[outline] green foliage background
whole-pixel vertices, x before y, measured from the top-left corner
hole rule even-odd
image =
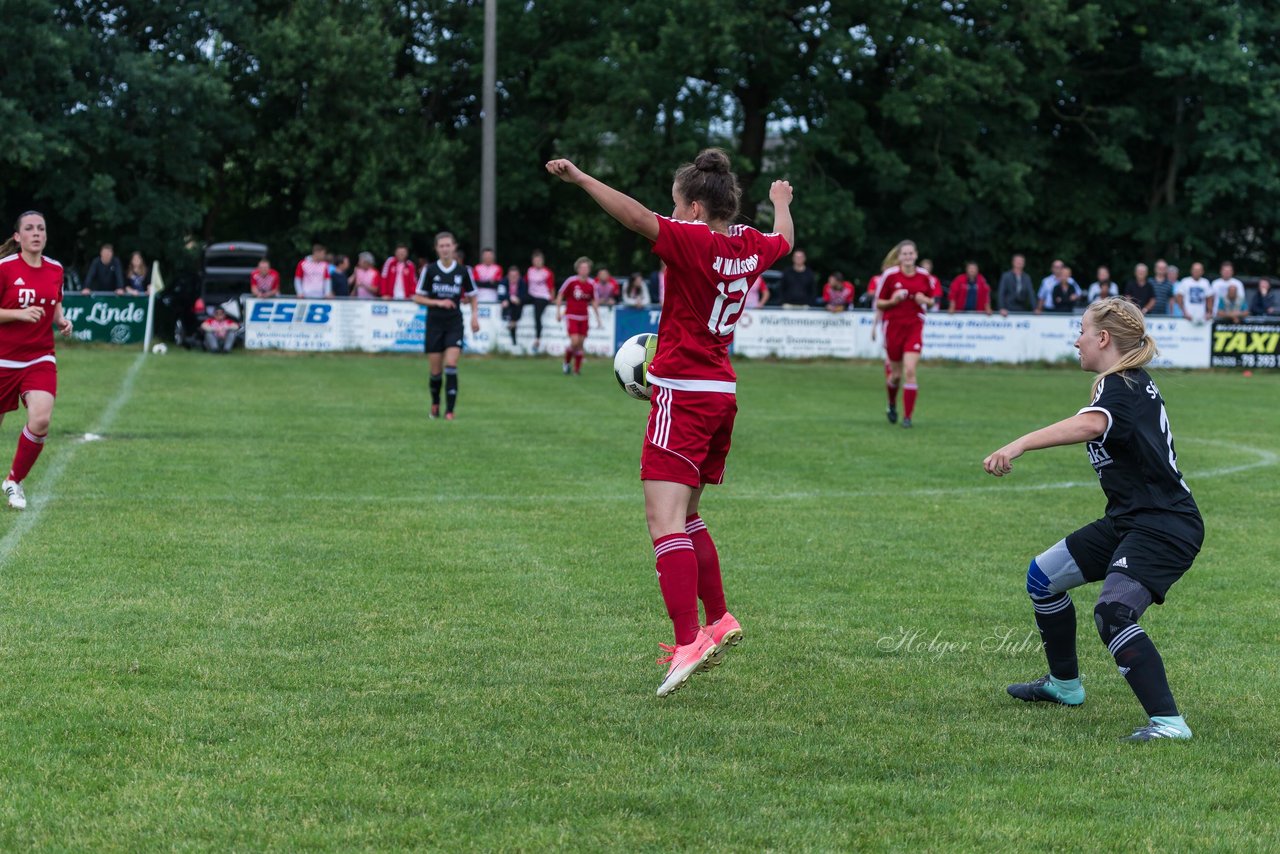
[[[1028,253],[1033,271],[1058,255],[1090,273],[1094,263],[1235,258],[1243,273],[1273,271],[1280,257],[1280,6],[1258,0],[996,0],[798,4],[781,0],[696,0],[622,4],[563,0],[499,0],[499,260],[516,261],[539,245],[559,267],[584,251],[620,270],[650,264],[641,245],[539,169],[551,156],[567,155],[661,211],[668,207],[671,170],[707,143],[727,146],[746,184],[745,218],[768,226],[767,185],[777,175],[796,184],[799,239],[820,268],[865,276],[892,242],[911,235],[946,273],[973,256],[993,272],[1013,250]],[[5,217],[35,205],[50,215],[52,254],[82,263],[102,239],[171,259],[207,239],[263,239],[285,260],[318,238],[350,253],[367,247],[380,255],[405,238],[424,251],[434,230],[451,228],[474,259],[478,248],[482,5],[481,0],[303,0],[31,1],[0,4],[0,28],[12,34],[0,76],[2,206]]]

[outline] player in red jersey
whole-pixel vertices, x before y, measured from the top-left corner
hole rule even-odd
[[[22,483],[40,454],[47,437],[57,389],[53,328],[69,337],[74,328],[62,311],[63,269],[59,263],[43,256],[46,239],[46,223],[42,214],[29,210],[18,218],[13,236],[0,247],[0,417],[22,404],[27,407],[27,421],[20,435],[10,472],[1,485],[10,506],[21,511],[27,504]]]
[[[774,206],[776,234],[764,234],[748,226],[731,224],[738,214],[740,190],[724,151],[708,148],[675,173],[672,191],[674,210],[671,218],[656,215],[634,199],[588,176],[567,160],[552,160],[547,171],[584,189],[609,215],[654,244],[653,252],[668,265],[656,353],[647,374],[654,395],[641,463],[648,527],[654,546],[659,584],[675,633],[675,646],[661,645],[669,654],[659,662],[670,665],[656,695],[663,698],[677,689],[708,662],[717,663],[724,650],[741,640],[742,627],[726,609],[717,552],[697,509],[705,484],[722,482],[736,411],[736,378],[727,353],[752,280],[791,250],[795,239],[790,210],[792,190],[787,181],[774,181],[769,194]],[[699,625],[698,599],[706,610],[706,625]]]
[[[903,427],[910,428],[917,395],[917,369],[922,347],[922,336],[926,310],[934,304],[932,276],[916,267],[917,247],[911,240],[903,240],[886,257],[875,304],[876,309],[883,312],[885,347],[890,366],[887,382],[888,401],[887,416],[890,423],[897,423],[896,401],[899,384],[903,387],[904,407]]]
[[[259,260],[257,267],[251,275],[251,294],[257,298],[270,298],[279,296],[280,278],[278,272],[271,267],[269,258],[264,257]]]
[[[581,257],[575,263],[576,275],[566,280],[557,293],[555,300],[557,320],[566,320],[569,343],[564,354],[563,373],[569,375],[572,367],[573,375],[580,375],[581,367],[585,352],[583,348],[589,329],[588,306],[594,312],[598,329],[602,325],[595,283],[590,276],[592,262],[589,258]]]

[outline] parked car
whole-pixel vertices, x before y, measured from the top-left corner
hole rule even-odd
[[[243,300],[251,290],[251,276],[259,260],[268,255],[268,248],[264,243],[235,241],[211,244],[204,250],[200,274],[190,287],[176,287],[168,300],[176,315],[174,331],[174,342],[187,348],[204,347],[204,339],[200,329],[201,323],[211,315],[214,308],[221,306],[236,320],[243,320]]]

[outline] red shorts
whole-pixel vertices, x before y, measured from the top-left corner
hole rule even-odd
[[[696,488],[704,484],[718,484],[723,482],[726,457],[730,449],[733,426],[737,410],[736,395],[727,393],[680,391],[654,385],[651,410],[641,461],[641,479],[680,483]]]
[[[584,337],[588,336],[589,324],[588,319],[579,319],[569,318],[566,320],[567,326],[567,335],[580,335]]]
[[[19,409],[19,403],[25,404],[25,395],[32,391],[43,391],[55,396],[57,391],[57,376],[56,365],[51,362],[39,362],[24,368],[8,369],[0,368],[0,414]]]
[[[922,349],[923,324],[907,324],[890,322],[885,324],[884,336],[886,355],[891,362],[901,362],[905,353],[912,352],[919,354]]]

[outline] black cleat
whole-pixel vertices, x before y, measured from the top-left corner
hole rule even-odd
[[[898,420],[898,414],[896,408],[892,406],[889,406],[886,411],[886,416],[890,424],[896,424]]]
[[[1014,698],[1028,702],[1047,702],[1056,703],[1068,706],[1079,706],[1084,702],[1085,694],[1083,688],[1073,691],[1065,691],[1057,685],[1052,682],[1050,675],[1046,675],[1029,683],[1017,683],[1007,686],[1007,693]]]

